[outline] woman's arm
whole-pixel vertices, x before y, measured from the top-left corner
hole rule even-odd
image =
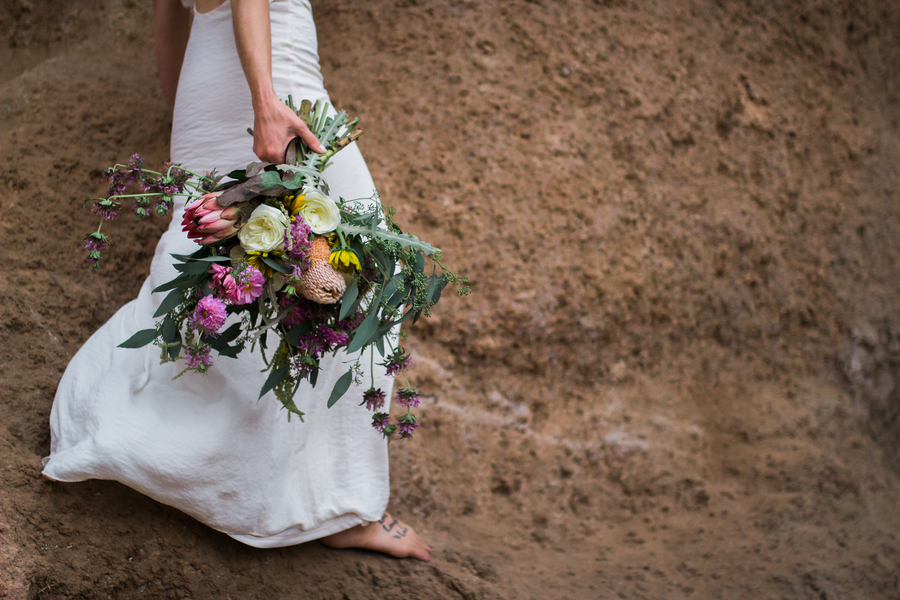
[[[324,148],[299,117],[279,99],[274,90],[272,79],[271,33],[268,0],[232,0],[232,14],[236,45],[243,70],[251,91],[254,113],[254,136],[253,151],[263,161],[275,163],[283,162],[286,148],[291,139],[300,136],[313,151],[324,152]]]
[[[181,69],[190,32],[191,14],[189,10],[184,8],[179,0],[154,0],[155,42],[157,66],[164,98],[170,110],[174,108],[176,92]]]

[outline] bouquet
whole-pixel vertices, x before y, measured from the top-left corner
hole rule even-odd
[[[346,372],[337,380],[327,402],[329,408],[345,394],[353,382],[362,383],[361,351],[375,347],[389,376],[402,374],[406,383],[397,390],[395,400],[407,411],[394,421],[384,412],[385,394],[372,383],[361,400],[373,414],[373,427],[386,436],[410,437],[419,424],[411,409],[419,405],[419,393],[403,373],[412,360],[399,345],[398,325],[430,314],[448,283],[457,286],[460,294],[467,294],[466,279],[442,266],[440,250],[402,230],[376,199],[332,199],[322,175],[332,156],[361,135],[357,119],[349,121],[343,110],[329,117],[327,103],[303,101],[298,110],[289,97],[288,103],[326,148],[325,154],[313,153],[298,137],[289,146],[284,164],[254,163],[221,177],[214,172],[200,175],[167,162],[162,172],[145,169],[139,155],[106,171],[110,196],[93,200],[93,211],[101,217],[100,226],[84,238],[89,260],[97,270],[110,239],[101,231],[103,222],[115,218],[124,201],[131,200],[136,218],[169,213],[176,196],[187,197],[182,228],[200,247],[190,255],[173,255],[179,276],[152,291],[166,294],[154,316],[158,319],[155,328],[139,331],[119,346],[134,349],[153,343],[160,347],[163,362],[185,360],[185,367],[176,378],[190,371],[204,373],[212,367],[212,353],[233,358],[248,347],[262,352],[268,375],[258,397],[272,391],[290,415],[304,416],[292,399],[303,380],[315,387],[322,357],[344,349],[350,362]],[[128,184],[138,184],[141,191],[126,195]]]

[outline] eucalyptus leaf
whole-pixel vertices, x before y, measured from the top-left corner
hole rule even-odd
[[[204,273],[210,269],[209,263],[197,260],[197,261],[192,260],[191,262],[177,263],[173,265],[175,269],[183,273],[191,275],[196,275]]]
[[[137,332],[124,342],[117,346],[121,348],[131,348],[131,349],[143,347],[153,342],[157,336],[157,329],[145,329]]]
[[[291,345],[295,346],[299,344],[301,336],[311,333],[314,329],[314,323],[311,321],[305,321],[289,330],[283,337],[284,340]]]
[[[209,256],[209,246],[201,246],[198,250],[191,254],[178,254],[172,253],[170,255],[180,261],[185,262],[192,260],[198,260],[205,257]]]
[[[183,262],[230,262],[231,258],[228,256],[209,256],[200,258],[175,254],[170,254],[175,258]]]
[[[262,261],[267,265],[273,269],[282,273],[290,273],[293,271],[281,261],[265,256],[261,256]]]
[[[240,335],[241,331],[241,323],[235,323],[224,331],[220,333],[216,339],[222,342],[226,343],[230,343]]]
[[[350,344],[346,350],[347,354],[352,354],[359,351],[370,339],[372,335],[376,333],[378,324],[377,316],[378,310],[371,310],[359,327],[355,330],[353,338]]]
[[[163,322],[162,329],[161,329],[163,341],[168,344],[172,344],[179,340],[180,342],[180,333],[174,319],[167,315]]]
[[[327,403],[327,407],[330,408],[347,392],[352,382],[352,370],[348,370],[345,374],[340,377],[335,384]]]
[[[396,308],[402,304],[404,299],[409,293],[406,287],[398,290],[393,294],[389,300],[386,305],[387,308]]]
[[[237,358],[238,354],[243,350],[245,345],[243,341],[241,343],[233,346],[229,345],[225,345],[222,349],[217,350],[220,356],[232,358]]]
[[[438,289],[438,283],[440,279],[433,275],[427,279],[427,284],[425,292],[425,302],[431,302],[433,297],[435,293]]]
[[[359,292],[356,278],[347,287],[342,299],[339,316],[339,320],[345,319],[352,310],[354,305],[359,306],[357,301]]]
[[[194,285],[193,281],[195,277],[189,274],[182,274],[170,281],[159,286],[153,290],[153,293],[169,291],[177,288],[183,290],[193,286]]]
[[[260,399],[282,381],[289,371],[289,366],[282,366],[271,371],[262,388],[259,395]]]
[[[168,294],[163,300],[153,316],[155,318],[163,316],[179,305],[183,301],[184,294],[183,290],[175,289]]]

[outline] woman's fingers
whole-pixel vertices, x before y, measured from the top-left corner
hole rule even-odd
[[[294,128],[294,132],[296,136],[301,138],[305,142],[309,148],[318,153],[325,153],[325,148],[317,138],[301,120],[298,117]]]
[[[263,161],[273,163],[280,163],[284,161],[286,148],[294,137],[299,137],[314,151],[321,153],[325,151],[324,147],[303,122],[291,109],[276,99],[272,102],[255,106],[255,114],[253,151]]]

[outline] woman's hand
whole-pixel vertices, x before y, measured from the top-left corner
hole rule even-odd
[[[326,150],[316,137],[296,114],[275,96],[274,91],[270,94],[266,94],[258,99],[254,97],[254,134],[253,151],[263,162],[278,163],[284,162],[285,152],[289,142],[295,137],[299,137],[314,151],[321,153]]]
[[[264,162],[279,163],[283,162],[288,143],[296,136],[301,137],[311,149],[317,152],[325,152],[324,148],[303,122],[285,105],[278,98],[272,83],[271,46],[271,31],[268,0],[232,0],[232,16],[236,45],[243,70],[252,94],[254,114],[254,153]]]

